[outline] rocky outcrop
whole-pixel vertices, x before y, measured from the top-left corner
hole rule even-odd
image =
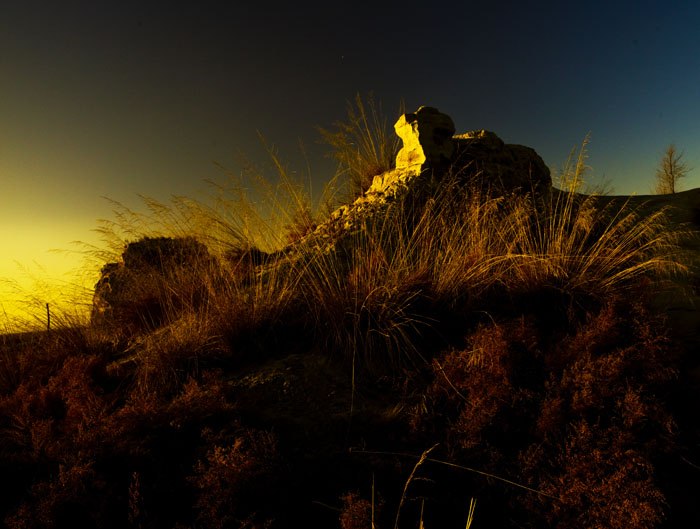
[[[364,220],[382,213],[390,203],[408,195],[427,198],[439,188],[440,182],[450,175],[454,175],[465,185],[474,186],[493,197],[518,192],[547,196],[551,190],[552,182],[550,172],[541,157],[531,148],[519,145],[505,144],[494,132],[479,130],[454,136],[455,127],[451,118],[434,108],[422,106],[416,112],[402,115],[394,126],[404,145],[396,156],[396,168],[375,176],[369,189],[351,204],[345,205],[334,212],[326,222],[318,226],[314,232],[300,241],[324,248],[332,246],[337,238],[361,225]]]
[[[189,303],[202,296],[202,285],[197,283],[198,272],[203,267],[212,263],[207,247],[192,237],[175,238],[165,237],[151,238],[147,237],[126,245],[118,262],[104,265],[94,291],[91,317],[92,323],[102,324],[112,322],[128,327],[146,324],[158,324],[164,316],[167,309],[177,309],[177,296],[173,296],[173,284],[178,283],[184,290],[191,289]]]
[[[369,189],[352,203],[338,209],[311,233],[296,240],[276,254],[265,254],[256,250],[234,252],[224,257],[228,267],[240,282],[255,277],[261,269],[275,267],[278,256],[300,254],[301,249],[328,251],[339,248],[339,241],[360,229],[364,222],[383,218],[391,204],[410,198],[410,204],[419,204],[433,196],[445,179],[452,175],[461,183],[479,188],[492,196],[520,192],[546,195],[551,189],[550,172],[538,154],[531,148],[506,144],[493,132],[481,130],[455,136],[455,125],[450,117],[434,108],[423,106],[415,112],[402,115],[394,126],[404,145],[397,155],[395,168],[375,176]],[[105,265],[95,289],[92,317],[94,321],[147,319],[156,322],[162,317],[163,303],[169,281],[178,275],[196,277],[188,268],[212,261],[205,246],[192,238],[144,238],[126,246],[120,262]],[[199,294],[193,291],[190,299],[196,299]],[[195,281],[190,287],[198,288]]]
[[[388,195],[392,196],[405,189],[420,187],[428,179],[437,183],[449,173],[458,174],[464,179],[495,196],[517,191],[547,194],[552,184],[550,172],[539,155],[531,148],[519,145],[505,144],[494,132],[479,130],[454,136],[455,128],[452,118],[431,107],[420,107],[416,112],[401,116],[395,125],[395,131],[404,144],[397,156],[395,169],[376,176],[366,194],[357,200],[356,204],[382,200]]]

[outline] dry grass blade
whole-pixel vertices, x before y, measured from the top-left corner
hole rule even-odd
[[[558,500],[559,498],[551,495],[539,490],[531,488],[503,477],[461,465],[428,457],[429,453],[439,445],[435,445],[423,453],[420,458],[409,478],[404,489],[404,494],[402,497],[402,502],[405,496],[406,490],[418,467],[426,461],[478,474],[488,478],[494,479],[502,482],[542,496]],[[416,457],[411,454],[385,451],[353,450],[354,453],[373,455],[380,455],[400,457]]]
[[[468,512],[468,516],[466,524],[465,529],[470,529],[471,526],[473,522],[474,516],[475,511],[476,501],[473,497],[470,501],[469,511]]]
[[[425,451],[424,451],[418,461],[414,467],[405,484],[399,504],[395,520],[394,529],[398,529],[398,524],[402,507],[405,501],[408,488],[414,477],[418,469],[428,458],[429,453],[435,449],[438,445],[437,444]]]

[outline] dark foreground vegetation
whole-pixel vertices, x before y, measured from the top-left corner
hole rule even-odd
[[[427,200],[394,204],[381,219],[367,223],[339,248],[324,252],[300,244],[294,252],[253,251],[234,236],[227,246],[210,232],[188,233],[210,249],[168,266],[145,265],[122,284],[111,309],[95,315],[89,326],[65,325],[51,332],[0,339],[0,514],[9,528],[92,527],[108,528],[339,527],[345,529],[407,527],[506,527],[609,528],[694,527],[699,523],[694,404],[689,403],[683,351],[667,337],[663,317],[650,310],[650,301],[667,278],[680,269],[674,232],[664,223],[663,212],[641,218],[632,211],[600,211],[573,192],[553,194],[544,205],[525,195],[493,198],[474,188],[456,187],[448,180]],[[293,228],[305,233],[312,216],[304,208]]]

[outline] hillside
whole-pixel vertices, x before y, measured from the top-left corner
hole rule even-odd
[[[693,189],[669,195],[602,196],[596,197],[597,207],[600,209],[611,204],[620,206],[625,203],[630,208],[638,210],[640,216],[644,217],[663,209],[667,209],[667,219],[671,228],[685,233],[678,242],[679,248],[686,253],[689,270],[688,274],[674,278],[675,288],[654,300],[654,307],[668,316],[668,323],[676,341],[690,353],[700,350],[700,198],[700,189]]]
[[[532,148],[506,144],[488,130],[456,135],[451,118],[425,106],[401,118],[395,127],[403,143],[394,167],[374,176],[366,191],[321,220],[299,215],[279,250],[267,251],[236,239],[223,249],[199,232],[182,237],[144,236],[125,245],[118,261],[106,263],[96,289],[91,323],[84,327],[66,325],[50,332],[4,336],[0,342],[0,513],[7,527],[274,528],[297,527],[538,527],[663,528],[697,526],[700,467],[700,363],[699,358],[700,188],[673,195],[641,197],[587,196],[576,193],[577,166],[560,180],[575,184],[563,191],[552,187],[552,175]]]

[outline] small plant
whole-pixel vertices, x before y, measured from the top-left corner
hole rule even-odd
[[[529,475],[533,484],[560,500],[524,498],[532,513],[538,513],[550,524],[565,527],[581,526],[632,527],[638,528],[659,526],[667,504],[655,471],[657,462],[674,444],[674,423],[663,400],[676,376],[674,356],[657,318],[638,304],[627,310],[607,305],[578,329],[574,335],[558,344],[546,359],[549,375],[536,426],[535,444],[521,453],[520,464],[523,475]]]
[[[209,326],[210,321],[193,314],[184,316],[166,326],[137,339],[128,352],[133,356],[135,389],[145,395],[171,395],[191,377],[199,377],[202,367],[212,359],[225,355],[226,351],[225,346]]]
[[[342,529],[372,529],[375,527],[374,523],[375,507],[371,502],[363,498],[357,493],[346,493],[340,498],[344,504],[339,518]]]

